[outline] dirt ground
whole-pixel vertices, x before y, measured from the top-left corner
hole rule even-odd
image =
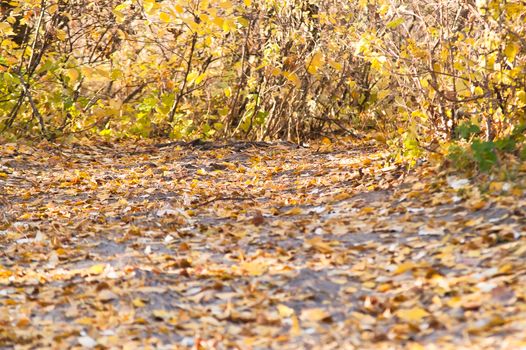
[[[354,145],[298,147],[287,143],[232,143],[153,144],[0,145],[0,349],[138,349],[526,349],[526,203],[522,173],[511,182],[489,179],[484,185],[424,163],[410,170],[387,163],[387,152],[374,145]]]

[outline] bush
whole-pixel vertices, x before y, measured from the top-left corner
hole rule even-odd
[[[389,1],[384,0],[345,2],[333,0],[297,0],[289,2],[249,0],[184,2],[176,0],[134,2],[130,1],[44,0],[38,2],[27,0],[0,5],[0,130],[21,136],[38,132],[47,137],[82,131],[120,136],[151,136],[168,135],[174,138],[231,137],[258,139],[284,138],[295,141],[337,130],[352,134],[354,129],[374,129],[400,136],[400,144],[409,158],[419,156],[428,143],[461,138],[473,142],[472,157],[489,164],[496,149],[509,150],[517,146],[498,140],[517,139],[516,131],[524,124],[526,107],[526,3],[519,1]]]

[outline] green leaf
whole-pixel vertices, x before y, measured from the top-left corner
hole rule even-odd
[[[471,150],[473,151],[473,155],[474,159],[477,163],[480,170],[486,172],[490,170],[497,162],[497,157],[495,151],[495,144],[492,142],[482,142],[479,140],[475,140],[471,146]]]
[[[472,136],[477,135],[481,131],[479,126],[474,124],[470,122],[466,122],[457,126],[455,130],[455,134],[459,137],[463,139],[468,139]]]
[[[516,147],[516,142],[513,138],[509,137],[502,139],[495,142],[495,145],[498,150],[506,152],[511,152],[515,151]]]

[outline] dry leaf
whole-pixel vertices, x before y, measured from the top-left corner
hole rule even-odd
[[[415,308],[405,309],[400,309],[395,312],[395,315],[400,319],[406,322],[410,323],[417,324],[421,322],[423,318],[424,318],[430,315],[429,314],[425,309],[418,307],[413,307]]]
[[[319,308],[311,308],[313,309],[308,309],[302,310],[300,318],[300,320],[305,321],[315,322],[326,321],[330,320],[331,316],[326,310]]]

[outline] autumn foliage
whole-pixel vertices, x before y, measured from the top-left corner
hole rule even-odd
[[[526,349],[526,161],[526,70],[526,0],[0,0],[0,349],[280,349],[410,349]]]
[[[491,163],[496,151],[524,153],[522,145],[526,102],[526,31],[525,27],[526,5],[523,1],[408,1],[224,0],[130,0],[126,1],[44,0],[2,2],[0,22],[0,129],[13,136],[39,133],[48,138],[85,131],[111,136],[168,136],[179,139],[230,137],[264,140],[278,137],[295,141],[336,131],[354,135],[373,129],[403,147],[407,156],[416,157],[427,149],[435,150],[445,140],[459,140],[447,151],[461,161],[478,160]],[[465,139],[471,148],[461,148]]]

